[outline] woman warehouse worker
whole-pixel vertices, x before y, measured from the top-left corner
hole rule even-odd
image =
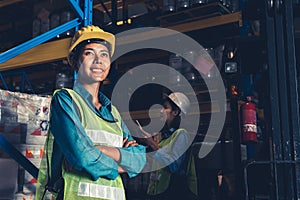
[[[101,85],[108,75],[110,70],[111,60],[115,47],[115,38],[113,34],[104,31],[96,26],[86,26],[76,32],[71,42],[69,49],[68,61],[77,73],[77,77],[73,89],[63,89],[56,91],[53,96],[51,104],[50,125],[48,137],[45,146],[46,152],[41,162],[37,186],[36,199],[41,200],[48,189],[56,199],[112,199],[116,200],[125,199],[125,194],[121,178],[119,173],[126,173],[131,177],[136,176],[144,167],[146,160],[144,146],[139,145],[133,139],[116,108],[112,105],[110,100],[100,91]]]
[[[147,192],[151,199],[161,199],[165,200],[172,199],[194,199],[196,192],[195,188],[197,187],[195,177],[196,179],[195,172],[190,171],[188,172],[190,164],[189,161],[189,151],[184,152],[191,142],[191,136],[188,134],[186,129],[180,127],[181,119],[184,115],[186,115],[190,106],[190,102],[186,95],[180,92],[175,92],[170,94],[163,99],[163,108],[161,111],[162,118],[165,122],[165,124],[161,131],[153,137],[140,127],[141,131],[146,135],[145,143],[154,150],[152,168],[156,168],[154,165],[158,163],[159,166],[166,166],[150,173],[150,180]],[[187,176],[194,176],[188,178]],[[148,160],[147,164],[149,164]]]

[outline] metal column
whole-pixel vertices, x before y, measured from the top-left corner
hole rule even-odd
[[[269,113],[268,120],[271,126],[272,136],[271,161],[273,168],[273,193],[271,199],[298,199],[298,191],[296,171],[297,162],[295,156],[299,154],[299,148],[297,144],[299,143],[299,116],[298,97],[296,85],[297,81],[296,76],[295,51],[293,23],[293,17],[292,0],[286,0],[284,3],[280,0],[267,0],[265,5],[266,7],[266,33],[269,74],[269,83],[270,107],[266,109]]]
[[[289,96],[288,103],[290,111],[290,131],[292,142],[291,141],[292,153],[291,151],[292,160],[295,161],[295,165],[293,165],[293,175],[294,179],[293,182],[295,190],[294,193],[294,198],[299,200],[300,196],[300,163],[299,165],[300,159],[300,129],[299,122],[300,124],[299,111],[299,106],[297,76],[296,56],[295,48],[294,27],[293,4],[294,1],[290,0],[285,2],[284,8],[283,12],[285,12],[285,20],[286,44],[286,55],[287,71],[288,81],[289,89],[288,87]]]

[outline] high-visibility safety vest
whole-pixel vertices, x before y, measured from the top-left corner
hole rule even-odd
[[[151,173],[150,176],[150,180],[149,185],[147,190],[147,194],[152,195],[158,195],[163,193],[166,192],[169,187],[171,178],[171,174],[168,169],[167,167],[166,167]],[[183,163],[181,164],[186,167],[184,168],[185,173],[185,179],[187,182],[189,190],[194,194],[197,195],[197,180],[194,161],[191,151],[189,151],[188,160],[183,162],[188,162],[187,165]],[[184,129],[177,129],[170,137],[166,139],[161,141],[158,145],[160,148],[167,145],[171,145],[171,148],[167,148],[171,151],[172,151],[172,147],[174,144],[175,139],[174,139],[180,132],[184,132],[185,135],[188,132]]]
[[[198,187],[197,181],[196,168],[195,164],[195,160],[192,149],[189,153],[188,158],[188,162],[186,170],[186,178],[189,190],[196,196],[198,196],[198,190],[197,185]]]
[[[94,182],[87,173],[73,169],[69,171],[66,171],[64,166],[62,166],[62,176],[64,180],[64,199],[80,199],[84,200],[97,199],[97,200],[102,199],[120,200],[125,199],[125,192],[120,174],[115,180],[106,179],[101,177]],[[79,109],[81,116],[81,122],[87,135],[88,135],[95,145],[103,145],[117,147],[122,147],[123,137],[120,114],[114,106],[112,106],[112,114],[116,120],[115,123],[108,122],[97,116],[85,102],[79,94],[72,90],[68,89],[64,89],[71,95],[72,99]],[[45,185],[47,184],[49,172],[51,172],[51,163],[53,144],[53,136],[50,131],[45,145],[45,154],[42,159],[39,172],[36,196],[36,199],[40,200],[45,189]],[[48,165],[50,169],[46,169]],[[56,196],[55,192],[53,195]]]

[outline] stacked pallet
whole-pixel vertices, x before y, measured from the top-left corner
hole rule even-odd
[[[43,152],[48,129],[51,96],[43,96],[0,90],[0,134],[34,165],[39,168],[40,163]],[[11,179],[16,181],[15,189],[9,190],[14,192],[14,194],[0,194],[0,199],[18,199],[27,200],[34,199],[36,184],[36,179],[20,165],[18,164],[17,172],[11,172],[12,175],[17,177],[11,177]],[[4,161],[13,160],[12,156],[7,154],[0,146],[0,160]],[[0,176],[0,182],[5,182],[5,179],[3,181]],[[11,170],[16,170],[12,168]]]

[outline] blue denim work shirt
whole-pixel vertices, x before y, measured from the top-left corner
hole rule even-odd
[[[107,156],[94,146],[92,142],[85,132],[80,120],[80,114],[78,108],[74,106],[71,96],[64,90],[60,90],[53,96],[51,104],[50,129],[54,137],[54,142],[52,155],[51,174],[53,175],[59,171],[62,165],[63,158],[65,158],[71,166],[78,170],[83,170],[89,173],[92,179],[96,180],[100,177],[105,177],[109,179],[115,179],[118,175],[118,165],[122,166],[127,172],[130,178],[136,176],[144,167],[146,160],[145,147],[141,145],[124,148],[118,148],[121,155],[121,159],[119,163]],[[73,90],[82,96],[89,107],[91,107],[98,116],[114,124],[115,120],[111,113],[111,101],[101,92],[98,93],[98,97],[101,104],[100,109],[97,109],[92,103],[92,97],[88,91],[79,83],[75,83]],[[134,140],[122,119],[122,124],[123,138],[128,137],[128,141]]]

